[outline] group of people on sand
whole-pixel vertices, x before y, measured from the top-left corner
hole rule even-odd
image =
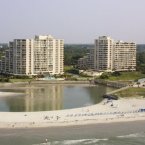
[[[50,120],[54,118],[53,116],[44,116],[44,120]],[[57,121],[58,120],[59,120],[60,117],[59,116],[55,116]]]

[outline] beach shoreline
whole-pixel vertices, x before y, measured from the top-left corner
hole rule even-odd
[[[101,103],[94,105],[80,108],[63,110],[55,111],[50,111],[30,112],[0,112],[0,116],[4,116],[0,118],[0,128],[39,128],[52,127],[71,126],[75,126],[93,124],[102,124],[120,122],[127,122],[140,121],[145,120],[145,114],[144,110],[142,111],[140,110],[145,108],[145,99],[143,98],[134,98],[130,99],[122,99],[110,101],[104,99]]]
[[[90,106],[79,108],[62,110],[50,111],[28,112],[0,112],[0,129],[5,128],[39,128],[52,127],[73,126],[81,126],[91,124],[106,124],[120,122],[127,122],[140,121],[145,120],[145,98],[140,97],[138,98],[122,98],[118,100],[111,100],[105,99],[101,102],[98,104]],[[2,92],[0,93],[4,96],[10,95],[12,95],[15,93],[7,92]],[[7,88],[15,89],[15,84],[12,88],[11,84],[8,84]],[[80,85],[91,85],[89,84],[77,84]],[[18,88],[21,89],[26,89],[25,88],[21,87],[23,88]],[[16,83],[16,85],[19,85],[19,83]],[[75,84],[71,84],[69,85],[73,85]],[[41,82],[40,84],[37,85],[41,85]]]
[[[46,138],[48,142],[48,144],[53,144],[58,143],[56,144],[61,144],[65,142],[65,144],[72,144],[72,141],[76,141],[74,142],[79,145],[82,141],[84,144],[84,141],[88,142],[93,141],[93,144],[97,139],[97,144],[99,139],[99,141],[101,141],[105,139],[107,142],[113,139],[117,140],[116,139],[121,137],[122,138],[130,137],[136,139],[136,136],[139,136],[144,137],[145,125],[145,121],[135,121],[131,122],[122,122],[118,123],[102,124],[96,124],[76,126],[53,127],[37,128],[26,128],[0,129],[0,144],[2,144],[9,145],[13,143],[15,145],[17,144],[22,145],[36,145],[45,144]]]

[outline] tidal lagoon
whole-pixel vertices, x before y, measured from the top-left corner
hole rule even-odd
[[[52,85],[40,84],[31,85],[25,84],[27,85],[19,85],[9,86],[1,89],[1,94],[0,101],[1,111],[8,115],[5,111],[12,112],[27,112],[27,113],[17,114],[20,117],[17,119],[26,118],[30,118],[32,114],[29,114],[28,112],[36,111],[33,113],[40,111],[50,111],[67,109],[84,107],[89,106],[89,112],[87,112],[87,108],[84,108],[85,115],[89,115],[84,118],[90,118],[93,111],[91,108],[95,111],[104,111],[101,109],[106,108],[104,113],[108,116],[105,112],[114,112],[112,114],[115,118],[108,118],[108,119],[112,119],[106,123],[97,122],[97,118],[101,118],[106,115],[101,115],[102,117],[97,113],[96,117],[96,124],[86,124],[82,125],[78,124],[71,126],[49,126],[36,128],[29,125],[29,127],[17,128],[13,127],[13,124],[16,125],[16,123],[9,124],[7,128],[0,128],[0,144],[5,145],[17,145],[15,144],[24,145],[87,145],[120,145],[124,144],[129,145],[134,145],[145,144],[145,121],[134,121],[134,117],[142,115],[145,113],[132,112],[128,112],[122,116],[122,114],[113,114],[117,111],[118,112],[121,106],[124,113],[128,110],[137,108],[131,104],[139,100],[136,99],[132,100],[122,100],[114,102],[114,104],[120,102],[118,107],[114,108],[109,104],[104,105],[101,96],[107,92],[114,90],[115,89],[102,86],[78,85],[58,85],[50,84]],[[4,120],[11,121],[10,119],[7,120],[8,116],[3,116]],[[90,106],[94,104],[101,104],[95,107]],[[131,107],[125,108],[126,104],[131,105]],[[43,112],[41,116],[38,114],[38,119],[42,116],[43,119]],[[76,111],[74,109],[74,114],[78,115]],[[124,123],[123,118],[130,122],[125,121]],[[75,117],[72,118],[83,118],[81,117]],[[119,120],[116,122],[112,122],[116,120],[115,119]],[[142,102],[138,104],[142,106]],[[126,103],[129,101],[132,102],[130,103]],[[99,110],[99,106],[102,106]],[[125,103],[123,106],[120,105]],[[43,122],[38,122],[41,124]],[[140,101],[144,101],[143,99]],[[131,120],[129,119],[131,116]]]
[[[20,85],[14,85],[0,89],[1,94],[0,101],[0,111],[3,112],[27,112],[42,111],[46,111],[59,110],[75,108],[84,107],[90,105],[96,104],[102,101],[102,95],[114,90],[114,88],[112,88],[100,85],[94,85],[94,86],[87,84],[66,85],[56,84],[30,84],[32,85],[26,84],[22,84]],[[7,94],[7,92],[13,92],[13,94]]]

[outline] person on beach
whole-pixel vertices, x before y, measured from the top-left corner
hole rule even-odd
[[[57,120],[61,117],[57,116],[56,116]]]
[[[48,139],[47,138],[45,139],[46,143],[48,143]]]
[[[31,81],[28,81],[29,86],[31,83]]]

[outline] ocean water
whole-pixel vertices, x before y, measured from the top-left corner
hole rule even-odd
[[[0,144],[1,145],[32,145],[145,145],[145,132],[141,132],[139,133],[129,134],[120,136],[116,136],[108,138],[84,138],[69,140],[47,139],[45,139],[41,141],[35,141],[35,138],[32,142],[27,140],[20,141],[16,140],[12,142],[11,141],[8,137],[8,140],[10,140],[6,143],[4,142]]]
[[[145,134],[144,132],[140,132],[140,133],[131,134],[119,136],[115,136],[110,138],[90,138],[86,139],[70,140],[64,140],[60,141],[54,140],[56,141],[51,141],[45,140],[44,142],[36,144],[32,144],[35,145],[145,145]]]
[[[145,121],[138,121],[136,122],[112,123],[108,124],[104,124],[88,125],[83,126],[63,127],[50,128],[30,129],[0,129],[0,145],[145,145]]]

